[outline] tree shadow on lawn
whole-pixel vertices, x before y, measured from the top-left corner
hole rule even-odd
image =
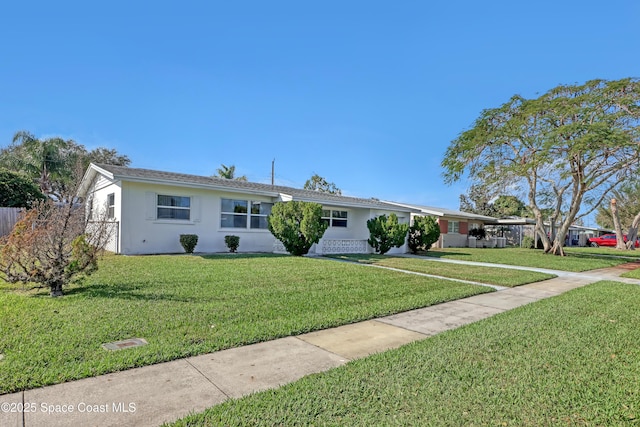
[[[116,285],[102,286],[98,284],[85,284],[77,285],[72,288],[64,290],[64,295],[69,297],[77,295],[88,298],[100,298],[147,301],[164,301],[183,302],[187,303],[192,302],[203,302],[203,297],[197,296],[187,298],[173,294],[165,289],[161,292],[154,292],[144,291],[144,287],[138,286],[134,284],[125,284],[121,283]],[[47,295],[39,294],[34,297],[50,297]]]
[[[423,256],[435,258],[444,258],[448,256],[467,256],[469,257],[473,255],[471,253],[457,252],[435,251],[418,251],[417,255],[419,256]]]
[[[203,259],[215,261],[225,260],[226,261],[236,259],[241,260],[241,259],[264,258],[290,258],[293,256],[289,254],[259,253],[232,253],[227,252],[223,253],[193,254]]]

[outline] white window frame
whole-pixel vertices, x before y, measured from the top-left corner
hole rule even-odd
[[[349,220],[348,221],[349,213],[347,210],[329,209],[323,209],[322,214],[321,220],[329,225],[329,227],[344,228],[348,228]],[[338,216],[334,215],[337,213],[344,213],[345,217]],[[344,225],[335,225],[343,223],[341,222],[344,221]]]
[[[107,219],[111,219],[115,218],[115,193],[109,193],[107,196]]]
[[[157,194],[155,200],[156,198],[156,219],[160,220],[175,221],[191,221],[191,216],[192,198],[189,196],[185,196],[166,194]],[[160,204],[160,197],[164,197],[184,199],[188,200],[189,206],[180,206],[164,205]],[[172,218],[162,217],[158,214],[160,209],[167,209],[175,211],[187,211],[187,218]]]
[[[452,220],[448,221],[448,229],[447,233],[449,234],[451,233],[455,233],[459,234],[460,226],[460,221],[450,221]]]
[[[253,227],[253,218],[267,218],[269,214],[267,213],[254,213],[252,212],[255,205],[268,205],[273,208],[273,203],[271,202],[255,200],[241,199],[221,198],[220,228],[227,229],[262,230],[268,230],[265,220],[265,227]],[[222,221],[224,215],[241,216],[245,218],[245,226],[225,226]],[[246,204],[246,212],[233,212],[225,211],[223,207],[225,203],[225,200],[233,202],[234,207],[236,202],[241,202]],[[262,221],[258,220],[259,224]]]

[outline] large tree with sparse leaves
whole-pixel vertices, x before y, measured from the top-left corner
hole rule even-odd
[[[484,110],[471,128],[458,136],[449,146],[442,162],[445,182],[452,183],[465,177],[489,189],[508,188],[520,189],[525,196],[536,221],[536,230],[546,252],[564,256],[563,246],[569,227],[577,220],[593,212],[603,201],[609,192],[637,171],[640,161],[640,80],[633,77],[614,81],[594,80],[575,85],[560,85],[534,99],[526,99],[517,95],[498,108]],[[545,230],[545,221],[552,225],[549,238]],[[551,216],[545,217],[545,208],[551,209]]]
[[[306,181],[303,187],[303,189],[338,195],[342,194],[341,190],[337,187],[335,183],[329,182],[324,178],[318,174],[314,174],[311,178]]]

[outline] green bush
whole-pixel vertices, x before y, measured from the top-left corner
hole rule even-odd
[[[224,238],[225,243],[228,248],[230,252],[234,253],[236,252],[239,245],[240,238],[239,236],[231,235],[226,235]]]
[[[198,241],[198,236],[194,234],[181,234],[180,237],[180,242],[186,253],[193,253]]]
[[[530,236],[524,236],[522,240],[522,246],[523,248],[534,249],[534,243],[535,243],[534,239]]]
[[[371,219],[367,221],[367,227],[370,232],[370,237],[367,242],[373,247],[375,251],[381,254],[385,254],[393,247],[399,247],[403,245],[409,228],[408,224],[400,224],[396,215],[392,212],[389,216],[383,215]]]
[[[289,202],[279,202],[274,205],[268,217],[268,228],[275,238],[282,242],[286,250],[293,255],[300,256],[307,254],[312,245],[319,242],[327,228],[328,224],[322,221],[322,206],[318,203],[298,201],[291,201]]]
[[[414,218],[414,224],[409,228],[408,245],[412,253],[415,254],[420,250],[428,251],[432,245],[434,243],[438,241],[440,234],[440,228],[435,218],[430,216],[418,216]]]
[[[469,230],[468,235],[476,238],[477,239],[484,239],[486,236],[486,230],[483,228],[476,228],[478,229],[473,229]]]

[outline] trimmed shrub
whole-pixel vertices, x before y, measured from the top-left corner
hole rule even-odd
[[[440,234],[440,228],[435,218],[430,216],[418,216],[414,218],[414,224],[409,228],[408,245],[412,253],[415,254],[420,250],[428,251],[432,245],[434,243],[438,241]]]
[[[530,236],[524,236],[522,240],[522,246],[523,248],[534,249],[534,243],[535,243],[534,239]]]
[[[478,229],[473,229],[469,230],[468,235],[476,238],[477,239],[484,239],[486,236],[486,230],[483,228],[476,228]]]
[[[239,236],[231,235],[226,235],[224,238],[225,243],[228,248],[230,252],[234,253],[236,252],[239,245],[240,238]]]
[[[403,245],[409,228],[408,224],[402,224],[398,223],[398,219],[395,213],[391,213],[389,216],[383,215],[367,220],[367,227],[370,232],[370,237],[367,242],[373,247],[375,251],[381,254],[385,254],[393,247],[399,247]]]
[[[193,253],[198,241],[198,236],[194,234],[181,234],[180,237],[180,242],[185,252],[190,254]]]
[[[329,225],[322,221],[322,206],[318,203],[298,201],[290,201],[288,202],[279,202],[274,205],[268,217],[268,226],[269,230],[284,246],[287,251],[293,255],[300,256],[307,254],[312,245],[320,240]]]

